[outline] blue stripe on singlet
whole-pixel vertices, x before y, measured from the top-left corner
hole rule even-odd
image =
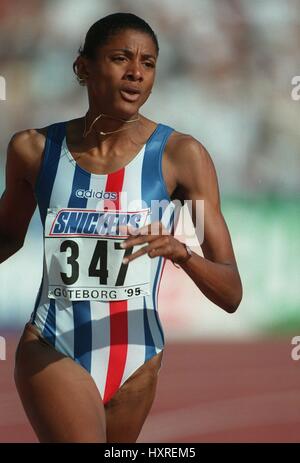
[[[45,146],[40,170],[36,181],[35,190],[40,213],[41,220],[44,228],[48,208],[58,167],[61,151],[61,147],[65,132],[65,122],[50,125],[47,131]],[[55,340],[55,332],[56,328],[55,315],[55,300],[50,300],[50,302],[43,332],[48,341],[54,344]],[[34,309],[31,319],[31,323],[34,323],[37,309],[40,303],[44,278],[42,278]]]
[[[47,134],[44,152],[41,167],[36,182],[35,191],[38,203],[41,218],[43,226],[45,225],[45,220],[50,202],[53,186],[57,172],[61,151],[61,147],[65,132],[65,122],[50,125]]]
[[[37,310],[40,303],[42,292],[43,285],[44,281],[44,275],[43,275],[38,292],[38,293],[36,297],[35,304],[33,312],[31,316],[30,322],[33,324],[34,324]]]
[[[152,297],[153,307],[157,323],[161,336],[162,341],[162,345],[166,344],[165,343],[165,340],[164,335],[158,314],[156,301],[157,291],[157,286],[159,279],[161,268],[163,261],[163,257],[159,257],[159,261],[156,272],[153,287],[152,293]]]
[[[143,204],[147,204],[147,207],[151,208],[151,201],[156,200],[158,201],[167,200],[167,205],[170,200],[165,184],[162,173],[162,158],[165,146],[169,137],[173,131],[173,129],[162,124],[158,124],[157,128],[149,140],[146,145],[142,169],[142,198]],[[156,353],[153,337],[149,326],[147,309],[144,298],[144,318],[145,336],[146,350],[145,354],[146,360]],[[157,288],[163,258],[161,256],[158,263],[153,286],[152,295],[153,307],[158,328],[160,332],[162,343],[164,346],[164,336],[157,312],[156,302]],[[158,214],[151,213],[151,222],[161,220],[163,212],[162,208],[159,208]]]
[[[164,258],[160,256],[160,260],[157,268],[153,286],[152,297],[154,311],[157,323],[162,339],[163,346],[165,343],[164,334],[162,328],[161,323],[159,319],[157,307],[158,289],[157,285],[159,281],[159,277]],[[173,231],[174,227],[174,211],[173,211],[170,218],[168,229],[172,231]]]
[[[90,301],[72,301],[73,310],[74,330],[74,357],[75,361],[84,367],[87,371],[91,371],[92,336],[92,331],[91,310]],[[73,180],[72,189],[68,204],[68,208],[78,208],[85,209],[87,206],[87,198],[78,198],[75,194],[77,189],[89,190],[91,175],[87,175],[85,171],[84,174],[76,164]]]
[[[49,304],[46,321],[44,327],[43,332],[43,336],[48,342],[54,346],[55,346],[56,332],[56,310],[55,299],[49,299]]]
[[[156,354],[155,344],[152,335],[149,323],[148,316],[148,311],[153,309],[147,309],[146,300],[145,296],[144,298],[143,296],[143,313],[144,323],[145,343],[145,361],[146,361]]]
[[[173,131],[173,129],[162,124],[158,124],[156,130],[150,138],[146,145],[142,169],[142,200],[151,208],[151,200],[170,200],[168,193],[166,189],[162,173],[161,162],[162,164],[162,157],[166,143],[170,135]]]

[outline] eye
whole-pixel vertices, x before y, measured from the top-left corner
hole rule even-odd
[[[117,61],[122,62],[126,60],[125,56],[116,56],[112,58],[114,60],[112,61]]]
[[[151,68],[155,68],[155,64],[152,62],[146,62],[143,64],[147,67]]]

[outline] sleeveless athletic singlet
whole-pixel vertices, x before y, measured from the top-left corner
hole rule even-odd
[[[95,287],[91,292],[93,297],[86,296],[88,289],[81,300],[81,291],[77,287],[77,298],[51,297],[49,275],[58,281],[59,270],[55,270],[56,260],[51,257],[51,270],[47,261],[46,242],[45,237],[44,268],[41,284],[30,321],[44,338],[58,351],[72,358],[87,370],[92,376],[104,402],[108,402],[125,381],[144,363],[164,349],[164,336],[157,308],[158,292],[166,258],[158,257],[150,259],[147,255],[142,256],[150,260],[149,269],[149,284],[147,292],[136,293],[135,297],[116,300],[101,300]],[[85,240],[78,241],[78,235],[93,236],[91,247],[98,241],[95,230],[99,231],[100,215],[94,211],[100,208],[105,211],[105,205],[108,199],[114,203],[116,211],[112,220],[119,220],[122,211],[132,218],[138,209],[137,204],[141,203],[140,210],[148,208],[150,219],[148,223],[160,220],[171,234],[174,228],[174,214],[168,206],[153,215],[152,200],[164,201],[172,206],[162,174],[162,157],[166,143],[173,129],[160,123],[139,153],[123,168],[110,174],[93,174],[81,168],[76,162],[67,148],[66,139],[66,121],[50,125],[48,130],[42,163],[36,184],[36,195],[42,222],[46,238],[46,223],[52,212],[54,219],[47,237],[49,243],[59,242],[58,254],[63,255],[66,261],[65,281],[71,283],[70,269],[82,268],[84,264],[76,262],[80,252],[87,256],[87,251],[82,252],[80,247]],[[103,261],[96,256],[88,268],[94,283],[101,272],[104,279],[108,272],[103,276]],[[93,215],[89,220],[89,225],[82,225],[91,210]],[[132,200],[136,206],[131,211],[127,208]],[[125,251],[115,247],[117,254],[123,256]],[[52,236],[55,231],[63,232],[56,237]],[[141,289],[131,288],[129,294]],[[129,263],[128,268],[141,257]],[[126,193],[126,206],[123,199]],[[128,291],[125,285],[121,290]],[[98,246],[104,246],[103,241]],[[105,246],[112,245],[106,242]]]

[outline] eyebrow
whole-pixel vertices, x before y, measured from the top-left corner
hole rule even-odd
[[[108,51],[121,51],[131,56],[132,56],[134,55],[133,51],[127,48],[117,48],[115,49],[111,49]],[[147,59],[152,58],[155,60],[156,60],[156,57],[154,55],[150,54],[142,54],[142,57]]]

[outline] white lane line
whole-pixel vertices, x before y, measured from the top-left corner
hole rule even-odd
[[[231,399],[202,403],[193,406],[151,415],[147,419],[138,442],[167,442],[171,439],[179,439],[191,435],[203,435],[215,432],[233,430],[233,442],[234,440],[234,429],[237,429],[256,426],[300,422],[300,390],[291,390],[277,393],[266,393],[258,395],[242,397]],[[299,431],[299,442],[300,440],[300,429]]]

